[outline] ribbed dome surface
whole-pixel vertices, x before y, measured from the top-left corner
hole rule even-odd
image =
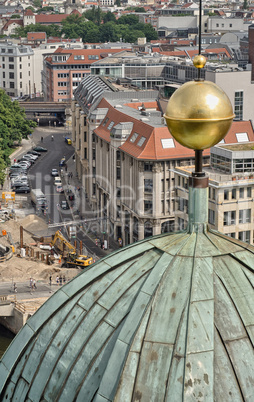
[[[16,337],[0,363],[0,380],[1,400],[34,401],[94,401],[98,402],[113,401],[125,402],[132,401],[254,401],[254,354],[253,350],[254,336],[254,247],[214,232],[200,233],[181,233],[159,236],[136,243],[112,254],[92,266],[57,291],[31,318]]]

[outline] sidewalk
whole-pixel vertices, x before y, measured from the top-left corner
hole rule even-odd
[[[87,200],[85,192],[79,179],[76,174],[75,161],[72,157],[67,161],[67,172],[64,171],[65,180],[71,187],[75,188],[76,194],[83,201],[79,209],[79,214],[74,212],[73,216],[74,220],[84,220],[84,225],[83,223],[85,233],[93,240],[95,244],[98,243],[99,248],[104,236],[101,232],[100,224],[96,214],[91,208]],[[108,249],[104,251],[108,254],[115,250],[119,249],[119,244],[110,236],[106,235],[105,240],[108,240]],[[70,179],[67,175],[72,172],[72,176]],[[94,219],[94,220],[89,222],[90,219]]]

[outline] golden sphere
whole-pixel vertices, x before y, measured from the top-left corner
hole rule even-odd
[[[175,139],[182,145],[189,148],[197,150],[201,150],[209,148],[222,140],[227,133],[232,123],[234,116],[231,103],[229,99],[223,90],[215,84],[209,81],[191,81],[184,84],[174,92],[169,101],[166,109],[165,118],[170,132]]]
[[[199,54],[200,55],[196,55],[193,59],[193,65],[197,68],[203,68],[205,65],[207,60],[206,59],[203,55]]]

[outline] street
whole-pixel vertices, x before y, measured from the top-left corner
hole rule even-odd
[[[42,153],[35,163],[29,170],[30,183],[32,189],[38,188],[42,190],[46,197],[48,202],[48,210],[46,216],[41,213],[41,217],[45,219],[48,224],[53,225],[57,225],[53,228],[51,228],[52,233],[58,230],[62,231],[63,235],[67,238],[69,237],[68,229],[68,225],[57,226],[60,223],[65,222],[73,221],[75,216],[78,221],[77,225],[71,225],[76,227],[77,231],[76,238],[77,242],[82,241],[85,253],[97,259],[105,256],[106,252],[95,244],[94,240],[85,232],[82,223],[80,222],[81,214],[83,219],[86,218],[85,202],[82,191],[80,194],[76,188],[77,179],[74,172],[72,180],[68,179],[68,162],[73,166],[73,162],[74,148],[63,140],[68,134],[64,128],[53,128],[37,127],[33,134],[33,142],[48,149],[47,152]],[[67,163],[67,172],[63,167],[61,177],[65,193],[60,194],[56,192],[56,187],[54,184],[54,178],[51,174],[51,171],[54,167],[60,171],[59,162],[65,156]],[[62,200],[67,200],[70,206],[70,210],[64,210],[58,207]],[[75,201],[69,201],[67,191],[70,187],[75,195]],[[50,140],[52,135],[54,135],[54,141]],[[79,211],[82,207],[82,214]],[[91,218],[90,213],[87,218]],[[40,141],[43,136],[43,142]]]

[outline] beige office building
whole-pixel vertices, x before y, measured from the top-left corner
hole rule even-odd
[[[209,201],[208,220],[210,227],[234,238],[253,244],[254,242],[254,143],[246,141],[247,133],[241,133],[241,139],[246,142],[227,145],[217,146],[211,149],[211,165],[205,167],[204,170],[209,176]],[[177,195],[176,221],[180,229],[184,228],[187,224],[188,196],[188,189],[187,182],[193,167],[183,168],[175,168],[176,191]]]

